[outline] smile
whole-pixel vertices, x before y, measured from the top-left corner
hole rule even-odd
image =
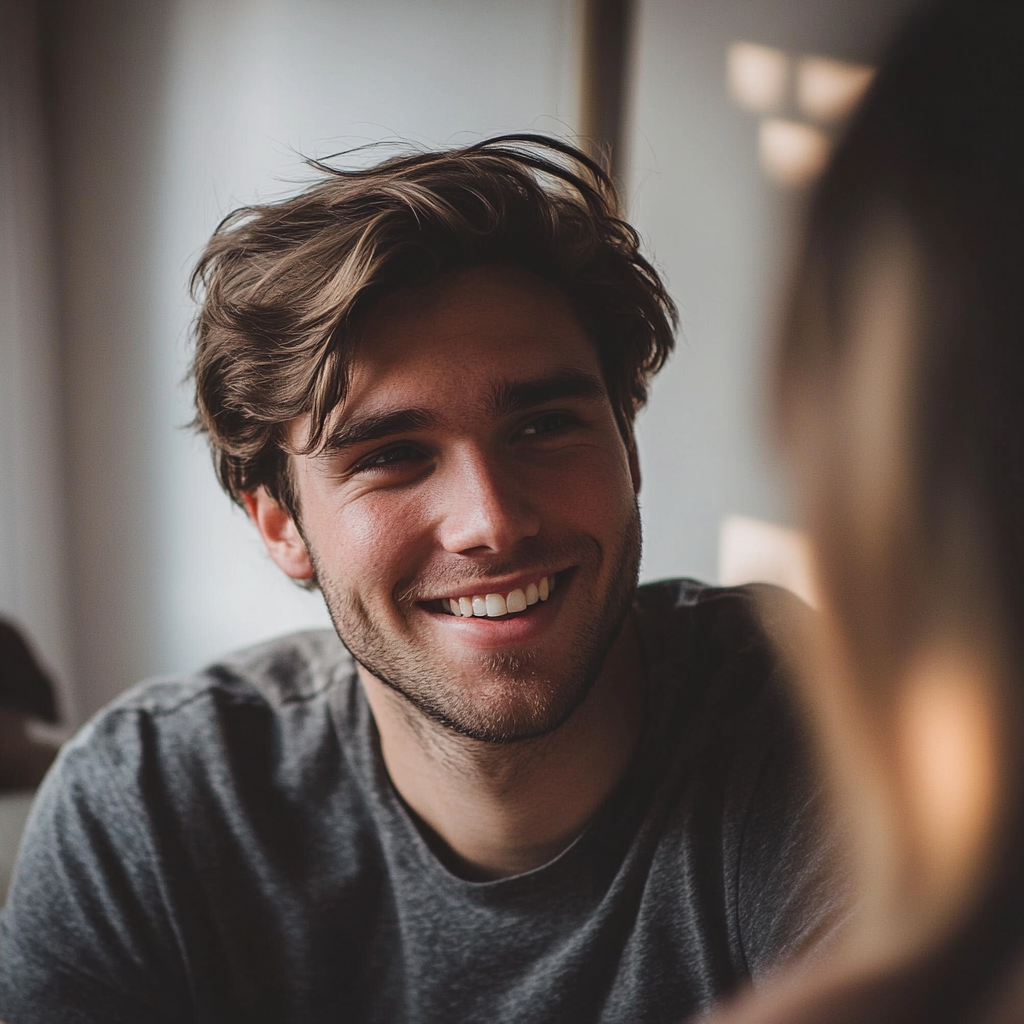
[[[531,606],[548,599],[555,586],[555,575],[542,577],[537,583],[532,582],[524,588],[517,588],[506,594],[490,593],[439,599],[441,609],[448,614],[458,617],[480,617],[495,618],[523,613]]]

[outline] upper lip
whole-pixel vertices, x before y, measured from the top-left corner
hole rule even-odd
[[[469,580],[463,585],[463,589],[451,588],[442,593],[420,599],[421,603],[432,601],[479,595],[483,596],[494,593],[505,595],[517,589],[524,589],[531,583],[536,583],[544,577],[556,576],[567,569],[536,569],[503,577]]]

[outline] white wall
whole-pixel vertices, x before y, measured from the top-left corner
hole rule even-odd
[[[733,105],[726,91],[726,47],[734,41],[768,44],[792,55],[814,54],[869,64],[878,58],[882,42],[917,0],[641,0],[639,10],[633,102],[630,192],[632,217],[651,247],[681,310],[681,327],[678,352],[654,385],[650,406],[637,427],[645,481],[641,496],[645,533],[644,576],[687,575],[715,579],[719,523],[732,512],[785,522],[789,516],[764,426],[763,373],[765,344],[774,316],[773,300],[788,266],[798,200],[763,178],[757,163],[757,118]]]

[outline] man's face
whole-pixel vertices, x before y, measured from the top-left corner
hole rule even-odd
[[[331,419],[324,450],[293,459],[303,541],[339,635],[363,668],[400,693],[429,718],[472,738],[501,743],[546,734],[561,724],[584,699],[625,619],[635,589],[640,553],[635,464],[622,439],[603,383],[597,354],[564,295],[525,272],[484,267],[460,272],[437,284],[387,297],[370,316],[354,356],[348,394]],[[306,423],[294,423],[295,440],[303,441]]]

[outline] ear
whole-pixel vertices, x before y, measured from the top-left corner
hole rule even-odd
[[[305,543],[292,515],[262,487],[242,495],[245,508],[258,529],[271,558],[284,573],[295,580],[310,580],[314,575],[314,569]]]

